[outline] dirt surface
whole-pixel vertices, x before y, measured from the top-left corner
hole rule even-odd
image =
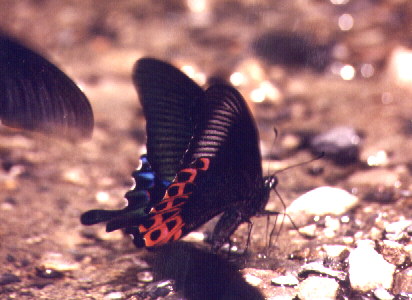
[[[330,185],[346,189],[361,199],[359,205],[347,214],[353,223],[351,231],[343,228],[330,237],[320,229],[311,240],[300,237],[295,229],[285,226],[267,256],[265,218],[255,218],[249,258],[244,259],[245,273],[266,274],[257,287],[267,298],[294,293],[270,286],[270,278],[281,274],[285,268],[319,258],[318,251],[322,245],[337,244],[353,248],[359,239],[380,240],[387,224],[412,217],[411,186],[412,138],[412,75],[406,66],[412,66],[411,34],[412,6],[409,1],[350,1],[340,6],[324,1],[229,1],[197,1],[205,7],[195,7],[195,1],[96,1],[2,0],[0,4],[0,29],[28,43],[58,65],[78,83],[90,100],[95,114],[95,128],[92,140],[82,143],[72,143],[63,139],[0,128],[0,299],[142,299],[151,277],[150,265],[142,259],[147,253],[134,247],[129,237],[119,232],[105,234],[103,225],[84,227],[78,222],[81,213],[93,208],[116,209],[124,206],[124,194],[132,185],[131,173],[138,165],[139,157],[145,150],[145,132],[144,121],[130,75],[134,63],[141,56],[152,56],[171,62],[177,66],[191,66],[200,85],[209,77],[228,79],[235,72],[241,72],[246,78],[238,87],[249,103],[260,129],[264,169],[273,171],[313,158],[303,141],[306,137],[339,126],[348,126],[360,131],[359,160],[350,164],[337,164],[325,158],[280,173],[278,190],[287,205],[298,196],[316,187]],[[259,58],[252,42],[268,31],[296,33],[310,38],[311,43],[326,47],[328,55],[322,56],[328,65],[284,61],[280,64],[270,64],[270,58]],[[242,226],[232,237],[239,247],[244,247],[247,237],[247,226]],[[279,199],[273,193],[268,208],[282,211]],[[304,259],[296,262],[287,259],[291,253],[301,253]],[[257,103],[256,91],[266,91],[265,101]],[[350,79],[351,67],[342,70],[343,65],[352,66],[357,75]],[[370,162],[375,156],[382,157],[376,164]],[[267,82],[270,88],[262,89],[261,82]],[[274,126],[279,134],[275,141]],[[164,299],[178,299],[169,295]]]

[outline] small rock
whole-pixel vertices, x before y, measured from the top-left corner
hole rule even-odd
[[[138,273],[137,274],[137,279],[138,281],[146,283],[154,281],[153,280],[153,273],[148,271],[143,271]]]
[[[394,222],[386,226],[384,234],[385,238],[393,241],[397,241],[404,240],[404,239],[408,240],[410,239],[408,229],[412,224],[412,220],[403,220],[395,222]]]
[[[324,267],[322,263],[320,262],[312,262],[302,266],[299,272],[299,277],[305,278],[312,274],[326,275],[326,276],[337,279],[340,281],[344,281],[346,278],[346,273],[341,271],[337,271],[329,268]]]
[[[64,254],[52,252],[47,252],[42,256],[41,261],[41,267],[38,268],[41,268],[55,270],[59,272],[71,271],[76,270],[80,268],[80,264],[74,261],[71,257],[63,255]]]
[[[411,267],[395,274],[394,284],[393,291],[394,294],[406,293],[411,294],[412,292],[412,267]]]
[[[174,287],[175,283],[173,280],[161,280],[163,281],[159,281],[151,283],[146,286],[146,290],[147,296],[155,299],[159,297],[164,297],[168,295],[170,293],[174,291]]]
[[[325,219],[325,228],[323,232],[326,238],[332,238],[336,236],[336,232],[340,229],[340,223],[339,219],[330,216],[326,216]]]
[[[325,252],[326,252],[327,256],[335,258],[339,257],[343,252],[344,251],[348,250],[348,247],[343,245],[323,245],[322,247]]]
[[[385,240],[379,243],[380,248],[380,252],[387,261],[393,264],[398,266],[403,264],[409,256],[404,249],[403,245],[397,242],[389,240]]]
[[[245,274],[243,277],[245,278],[246,282],[247,282],[253,286],[258,286],[262,281],[263,280],[253,275],[249,274]]]
[[[312,238],[316,236],[316,232],[317,228],[316,224],[312,224],[299,228],[299,233],[300,233],[307,237]]]
[[[357,197],[342,189],[327,186],[323,186],[310,191],[302,195],[293,201],[286,211],[294,221],[299,224],[303,224],[307,222],[308,217],[312,216],[333,215],[341,215],[356,205],[359,201]]]
[[[386,166],[388,165],[390,161],[389,159],[389,155],[387,151],[383,149],[376,149],[373,147],[369,147],[371,148],[365,149],[364,148],[360,154],[360,160],[365,163],[369,166],[373,167],[382,166]]]
[[[9,273],[5,273],[1,275],[0,276],[0,286],[7,285],[12,283],[16,283],[21,281],[21,279],[17,276],[13,274]]]
[[[272,279],[271,282],[273,285],[278,286],[282,286],[291,287],[295,286],[299,284],[299,281],[295,276],[291,275],[286,275],[284,276],[280,276]]]
[[[360,240],[356,249],[351,252],[348,259],[349,263],[349,277],[352,288],[358,290],[365,292],[371,290],[381,287],[388,289],[391,288],[393,281],[393,277],[395,270],[395,266],[385,261],[383,257],[375,251],[373,241],[367,240]]]
[[[67,182],[77,185],[81,185],[86,186],[90,184],[90,181],[84,170],[79,168],[74,168],[66,170],[65,170],[62,175],[62,179]]]
[[[39,267],[36,267],[36,275],[39,277],[49,279],[59,279],[64,277],[64,274],[61,272],[51,268],[47,268],[43,266]]]
[[[308,247],[307,247],[293,251],[290,255],[289,253],[288,259],[293,260],[307,260],[311,255],[311,249]]]
[[[313,152],[317,154],[324,153],[326,157],[331,159],[337,163],[342,164],[352,163],[358,161],[359,153],[359,149],[362,139],[355,129],[348,127],[342,126],[333,128],[327,131],[315,136],[310,142],[310,146]]]
[[[105,295],[103,299],[106,300],[112,300],[125,299],[125,297],[126,297],[124,293],[120,292],[112,292],[110,293]]]
[[[390,300],[394,299],[394,296],[387,291],[388,290],[381,288],[379,288],[374,291],[374,295],[377,299],[384,300]]]
[[[110,200],[110,194],[108,192],[102,191],[100,191],[96,193],[95,197],[96,201],[100,204],[105,204],[109,202]]]
[[[298,295],[299,299],[304,300],[308,300],[319,299],[326,300],[330,299],[332,300],[336,299],[337,294],[339,285],[335,280],[331,278],[326,278],[313,276],[306,279],[300,283],[299,288]]]

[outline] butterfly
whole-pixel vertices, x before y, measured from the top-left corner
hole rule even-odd
[[[134,65],[133,78],[146,121],[147,141],[147,155],[142,156],[140,169],[132,173],[137,185],[124,196],[128,200],[128,204],[123,210],[91,210],[81,215],[81,221],[85,226],[107,221],[107,232],[123,228],[127,233],[132,234],[135,246],[151,248],[178,240],[216,216],[221,214],[211,237],[212,250],[216,251],[222,247],[241,223],[250,222],[250,218],[256,215],[268,213],[264,209],[268,201],[270,192],[278,182],[275,176],[263,177],[257,127],[250,111],[242,95],[234,88],[226,84],[214,84],[204,90],[182,72],[168,63],[152,58],[142,58]]]
[[[217,250],[226,242],[241,223],[248,222],[252,216],[265,213],[264,208],[268,200],[270,191],[278,183],[275,176],[263,177],[256,125],[244,99],[236,89],[224,84],[216,84],[204,90],[182,72],[169,64],[152,58],[142,58],[136,64],[133,77],[146,120],[147,138],[147,155],[141,156],[141,168],[132,174],[136,183],[135,187],[126,193],[127,207],[121,210],[92,210],[81,215],[81,223],[88,225],[107,221],[107,232],[122,228],[133,235],[136,246],[149,248],[159,246],[179,239],[217,215],[222,214],[214,230],[212,238],[213,249]],[[90,137],[93,129],[93,112],[88,99],[72,80],[53,64],[40,55],[14,39],[2,34],[0,38],[0,119],[3,124],[11,127],[83,138]]]
[[[92,108],[87,98],[72,80],[57,67],[40,55],[16,40],[4,34],[0,34],[0,119],[2,124],[15,128],[56,134],[68,137],[79,138],[87,138],[91,136],[94,122]]]

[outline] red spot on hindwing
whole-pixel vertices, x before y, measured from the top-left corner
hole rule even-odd
[[[162,214],[158,214],[151,217],[155,220],[155,224],[147,229],[142,225],[139,226],[139,230],[143,235],[145,242],[146,247],[150,247],[163,245],[170,241],[174,241],[179,239],[182,234],[182,228],[184,224],[178,210],[176,210],[175,214],[168,218],[164,218]]]
[[[189,200],[195,185],[195,181],[198,175],[199,171],[203,172],[208,170],[210,163],[210,158],[198,158],[188,167],[178,172],[174,180],[168,187],[162,200],[151,209],[148,219],[150,225],[139,225],[139,230],[143,237],[146,247],[160,246],[170,241],[178,240],[182,235],[182,229],[185,224],[180,214],[183,205]]]

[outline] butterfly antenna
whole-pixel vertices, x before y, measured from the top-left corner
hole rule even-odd
[[[272,130],[274,130],[274,139],[270,148],[269,154],[270,153],[274,152],[273,151],[274,146],[277,139],[279,135],[279,133],[276,127]],[[267,174],[269,173],[270,167],[270,162],[267,167]]]
[[[306,161],[300,162],[293,165],[288,166],[282,169],[276,171],[270,176],[275,176],[278,174],[290,169],[301,166],[312,163],[312,162],[320,159],[324,157],[325,155],[325,153],[323,152],[321,153],[315,157]]]

